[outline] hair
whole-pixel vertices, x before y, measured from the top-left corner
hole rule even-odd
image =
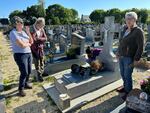
[[[14,16],[11,20],[11,23],[12,27],[16,28],[17,23],[19,22],[23,23],[23,19],[18,16]]]
[[[41,25],[45,26],[45,19],[42,17],[40,17],[36,20],[35,25],[39,24],[43,24]]]
[[[134,18],[137,22],[138,17],[136,13],[134,12],[127,12],[125,15],[125,19],[129,17]]]

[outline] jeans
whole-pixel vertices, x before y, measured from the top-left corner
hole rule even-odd
[[[134,68],[130,65],[133,64],[133,59],[129,57],[124,57],[122,56],[119,58],[120,72],[123,82],[125,91],[127,92],[125,93],[129,93],[132,89],[133,88],[132,77],[133,70]]]
[[[15,61],[18,66],[20,73],[19,84],[19,88],[17,89],[22,90],[23,90],[26,84],[27,85],[28,84],[30,73],[31,75],[32,67],[32,54],[30,53],[15,53],[14,56]]]

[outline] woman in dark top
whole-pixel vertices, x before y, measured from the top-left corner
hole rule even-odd
[[[137,65],[139,60],[140,60],[143,50],[144,35],[142,29],[138,27],[136,23],[137,19],[137,14],[134,12],[127,12],[125,16],[126,25],[123,30],[121,39],[120,40],[117,57],[119,58],[120,70],[121,75],[122,77],[123,83],[123,87],[119,88],[118,90],[119,92],[123,92],[126,94],[123,97],[124,101],[126,98],[128,93],[132,90],[133,86],[132,79],[132,75],[134,67],[135,66]]]

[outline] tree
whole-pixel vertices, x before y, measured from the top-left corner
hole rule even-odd
[[[116,17],[115,18],[115,22],[120,23],[122,22],[122,15],[120,9],[116,8],[112,8],[114,9],[111,9],[107,11],[107,15],[112,16]]]
[[[92,22],[93,21],[97,23],[103,23],[104,22],[104,18],[106,14],[107,13],[103,10],[95,10],[90,14],[90,18]]]
[[[12,12],[11,12],[9,16],[10,20],[15,16],[23,17],[23,15],[22,11],[16,10]]]
[[[49,19],[51,20],[53,24],[58,24],[60,22],[60,24],[67,24],[71,23],[71,22],[76,20],[77,18],[78,12],[76,10],[72,9],[65,8],[62,6],[58,4],[55,4],[53,5],[48,6],[47,10],[46,8],[46,18],[47,24]],[[59,22],[58,21],[59,19]],[[58,23],[55,23],[56,22]]]

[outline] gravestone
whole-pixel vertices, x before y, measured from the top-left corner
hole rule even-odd
[[[61,34],[60,33],[59,39],[60,37],[60,51],[65,53],[67,50],[67,45],[68,45],[67,41],[67,37],[65,35]]]
[[[148,39],[150,42],[150,23],[147,27],[148,31]]]
[[[67,28],[67,36],[69,40],[71,39],[72,29],[71,25],[68,25]]]
[[[73,34],[72,32],[71,44],[71,48],[77,48],[79,50],[79,54],[77,55],[81,55],[84,54],[85,42],[85,37],[82,36],[75,32]]]
[[[86,31],[86,41],[89,42],[94,43],[95,34],[95,30],[91,29],[92,28],[87,28]]]
[[[103,46],[103,50],[101,54],[99,55],[98,59],[99,59],[105,63],[107,68],[111,71],[116,71],[114,70],[118,69],[118,65],[117,65],[118,63],[116,57],[117,56],[113,53],[112,48],[113,41],[114,37],[114,33],[116,32],[120,32],[120,26],[119,24],[115,24],[114,22],[115,18],[113,17],[105,17],[105,23],[103,24],[101,24],[100,29],[101,33],[104,32]]]

